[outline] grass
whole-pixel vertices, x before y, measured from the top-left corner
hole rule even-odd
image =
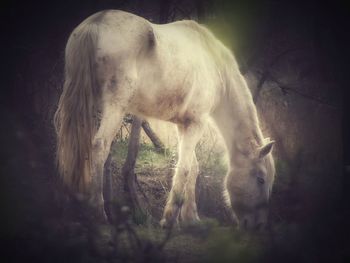
[[[256,262],[263,253],[262,240],[253,236],[241,232],[230,227],[220,226],[210,220],[204,220],[196,226],[201,231],[195,231],[187,229],[174,229],[171,237],[166,244],[164,248],[164,252],[168,261],[173,262],[231,262],[235,261],[240,262]],[[140,239],[155,245],[160,244],[165,237],[166,233],[163,229],[150,225],[136,226],[135,230]],[[128,241],[125,235],[122,242],[127,246]],[[203,235],[203,228],[207,228],[206,235]]]
[[[153,216],[157,218],[161,215],[166,199],[171,187],[171,179],[174,173],[174,169],[177,158],[175,149],[167,149],[164,154],[156,151],[152,144],[141,143],[139,149],[135,170],[140,184],[144,193],[147,197],[151,207],[148,206]],[[200,212],[204,216],[219,218],[225,217],[225,214],[220,212],[221,206],[223,206],[222,197],[223,180],[226,173],[226,161],[223,152],[213,151],[211,147],[205,147],[200,144],[196,149],[196,153],[199,165],[199,189],[197,193],[200,204],[199,205]],[[126,159],[128,147],[128,140],[118,140],[112,149],[113,158],[117,168],[115,175],[116,187],[123,184],[122,179],[120,176],[120,171]],[[147,221],[146,217],[136,212],[134,221],[140,224]],[[123,200],[123,195],[119,195],[118,200]],[[143,194],[139,196],[143,200]],[[120,188],[119,192],[123,191]]]
[[[143,169],[151,168],[158,169],[162,169],[167,167],[176,161],[177,157],[176,158],[177,151],[174,149],[166,149],[164,153],[160,153],[156,150],[152,144],[145,143],[141,143],[140,146],[136,164],[136,170],[137,172]],[[223,153],[219,153],[214,151],[210,151],[201,147],[197,147],[196,153],[200,168],[201,169],[208,171],[208,173],[212,173],[219,174],[223,176],[225,175],[227,168],[227,162],[225,158]],[[112,149],[112,153],[115,159],[118,164],[123,164],[126,158],[128,150],[128,140],[118,140],[115,145]]]
[[[157,152],[153,145],[145,143],[141,143],[140,146],[136,164],[136,173],[142,169],[153,168],[165,168],[171,163],[172,159],[172,153],[170,149],[166,149],[165,153],[161,153]],[[115,143],[115,147],[113,147],[112,152],[116,162],[119,164],[123,164],[127,156],[128,148],[128,140],[120,140]]]
[[[226,226],[220,226],[218,222],[214,219],[203,219],[203,215],[201,215],[202,221],[198,225],[190,226],[185,229],[175,229],[171,238],[164,247],[164,251],[168,260],[180,262],[231,262],[234,260],[238,262],[257,262],[264,252],[263,242],[258,238],[243,234]],[[213,210],[209,216],[217,217],[215,208],[220,201],[222,186],[222,180],[226,172],[226,161],[222,153],[208,150],[203,148],[198,147],[196,148],[202,179],[202,187],[203,193],[199,193],[202,210],[209,211]],[[165,179],[169,176],[168,170],[174,162],[174,155],[169,149],[163,154],[156,151],[152,144],[141,143],[136,165],[136,173],[138,173],[140,182],[144,183],[143,190],[150,199],[150,203],[154,206],[160,205],[159,197],[155,197],[152,187],[151,181],[156,178],[164,183]],[[132,217],[135,230],[140,238],[154,244],[159,244],[165,235],[166,231],[157,226],[152,225],[146,216],[139,211],[135,211]],[[119,167],[122,166],[127,155],[128,141],[118,141],[112,149],[114,158]],[[285,164],[281,162],[278,165],[281,170],[288,169]],[[166,195],[163,194],[161,198],[165,202]],[[125,236],[124,241],[128,242]]]

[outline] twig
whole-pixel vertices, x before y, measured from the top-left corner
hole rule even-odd
[[[151,206],[148,198],[144,192],[137,178],[136,174],[135,173],[135,178],[136,184],[139,190],[143,196],[147,204],[148,208],[148,213],[150,210]],[[150,214],[149,212],[148,214]]]
[[[307,99],[312,100],[319,103],[320,104],[324,105],[336,110],[339,110],[339,108],[315,97],[311,95],[299,91],[294,87],[290,87],[292,86],[285,85],[278,80],[272,76],[270,76],[270,80],[276,83],[283,93],[283,94],[287,94],[289,92],[293,92],[298,95]]]
[[[256,91],[253,97],[253,100],[256,105],[256,103],[257,101],[264,84],[270,75],[270,71],[273,66],[278,62],[281,57],[291,52],[292,52],[304,49],[304,48],[299,47],[297,48],[293,48],[285,50],[276,55],[270,62],[266,68],[263,72],[261,78],[258,83]]]
[[[123,123],[123,125],[127,132],[130,137],[130,131],[125,123]]]
[[[169,193],[168,192],[163,184],[160,179],[158,180],[162,187],[165,194]]]
[[[179,12],[180,10],[180,12],[184,18],[191,19],[191,14],[193,13],[194,9],[195,8],[193,8],[189,10],[185,10],[178,6],[176,8]]]

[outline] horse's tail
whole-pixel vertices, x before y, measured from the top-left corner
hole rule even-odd
[[[54,123],[57,135],[57,161],[59,170],[63,183],[71,190],[81,192],[86,191],[88,185],[91,180],[92,158],[92,139],[96,132],[96,125],[95,116],[99,94],[99,89],[97,84],[95,67],[96,47],[98,39],[98,25],[94,23],[84,22],[76,28],[70,36],[65,49],[65,78],[63,90],[54,119]]]

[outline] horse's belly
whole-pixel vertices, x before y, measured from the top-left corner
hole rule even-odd
[[[147,88],[149,89],[144,89],[136,93],[134,98],[130,106],[131,113],[142,116],[147,117],[151,117],[167,121],[172,119],[175,115],[183,110],[186,94],[182,89],[173,89],[175,90],[161,89],[162,88],[157,89]]]
[[[216,96],[216,79],[210,75],[211,66],[208,68],[207,64],[211,65],[211,63],[203,60],[200,52],[189,59],[189,47],[172,50],[169,43],[159,43],[156,55],[152,56],[138,64],[138,87],[130,108],[132,113],[146,117],[151,117],[167,121],[179,122],[187,116],[191,116],[191,118],[198,118],[202,115],[208,113],[212,108],[213,100]]]
[[[173,85],[163,86],[154,84],[153,86],[147,88],[142,86],[135,95],[130,108],[131,113],[144,117],[150,117],[166,121],[177,123],[188,122],[190,119],[194,121],[209,113],[213,105],[214,99],[213,89],[206,89],[192,84],[190,85]]]

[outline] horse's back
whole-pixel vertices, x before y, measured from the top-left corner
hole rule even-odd
[[[142,17],[118,10],[106,10],[93,15],[86,19],[82,24],[97,24],[99,28],[99,39],[97,47],[97,63],[103,66],[99,73],[104,79],[107,71],[112,69],[119,78],[125,78],[125,75],[133,79],[132,99],[130,100],[129,111],[139,115],[148,116],[177,122],[187,116],[198,116],[209,112],[216,100],[220,78],[217,55],[213,53],[213,45],[220,49],[205,29],[193,21],[182,21],[161,25],[153,24]],[[104,64],[107,60],[110,64],[108,69]],[[124,87],[118,87],[119,91]],[[122,83],[117,79],[117,83]]]
[[[155,49],[153,55],[149,60],[144,61],[148,64],[140,68],[140,87],[138,90],[138,95],[135,99],[135,113],[140,112],[147,116],[151,116],[174,122],[178,122],[182,120],[187,116],[198,117],[209,112],[217,100],[219,90],[220,80],[219,68],[216,63],[216,59],[207,47],[204,39],[206,38],[201,31],[201,26],[193,21],[180,21],[172,23],[160,25],[152,24],[153,31],[155,36]],[[161,116],[157,115],[161,111]]]
[[[105,10],[92,15],[82,22],[79,26],[83,26],[87,24],[96,24],[99,29],[99,39],[97,49],[99,54],[124,54],[130,57],[134,54],[138,54],[142,48],[150,44],[152,44],[153,38],[152,28],[149,22],[145,19],[139,16],[119,10]]]

